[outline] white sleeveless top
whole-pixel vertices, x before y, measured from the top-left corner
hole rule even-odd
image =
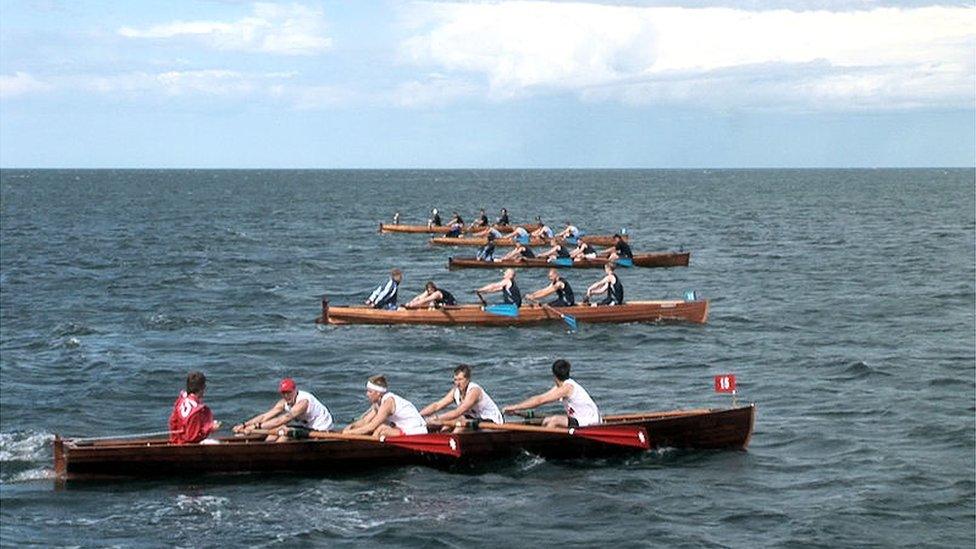
[[[314,430],[319,431],[326,431],[331,430],[333,423],[333,419],[328,409],[313,395],[306,391],[298,390],[296,398],[296,405],[299,401],[306,400],[308,404],[305,414],[300,417],[296,417],[293,421]],[[286,401],[284,408],[286,412],[290,412],[292,407]]]
[[[386,420],[389,424],[398,428],[402,431],[404,435],[427,434],[428,430],[425,421],[413,404],[405,399],[391,392],[386,392],[381,399],[381,404],[390,398],[394,398],[395,409]]]
[[[481,395],[474,405],[466,412],[481,419],[490,420],[498,424],[504,423],[502,414],[496,404],[490,397],[484,389],[474,382],[469,382],[467,391],[471,391],[473,387],[481,389]],[[455,405],[460,405],[463,399],[459,388],[455,387],[454,392],[454,399]]]
[[[568,398],[562,399],[568,417],[575,418],[578,422],[580,427],[598,424],[600,423],[600,416],[597,406],[585,389],[571,378],[567,378],[563,383],[568,384],[573,388]]]

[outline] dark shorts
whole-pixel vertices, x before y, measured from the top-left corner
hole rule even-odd
[[[568,303],[562,299],[558,298],[548,303],[549,306],[554,307],[570,307],[574,305],[569,303]]]
[[[575,428],[579,428],[579,423],[577,419],[573,417],[568,417],[568,423],[569,427]]]

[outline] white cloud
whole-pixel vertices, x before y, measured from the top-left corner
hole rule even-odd
[[[81,77],[73,87],[106,94],[131,92],[150,93],[160,93],[171,96],[188,95],[222,96],[237,95],[271,94],[280,81],[294,76],[294,73],[250,73],[221,69],[209,70],[169,71],[156,73],[140,72],[127,73],[103,77]]]
[[[18,71],[12,75],[0,75],[0,98],[4,99],[28,94],[34,92],[41,92],[53,89],[51,84],[41,81],[26,73]]]
[[[813,108],[899,108],[925,106],[973,106],[976,10],[966,7],[885,8],[837,12],[776,10],[756,11],[726,8],[627,7],[576,3],[536,2],[504,2],[472,4],[416,4],[410,16],[419,29],[402,44],[402,53],[407,62],[457,74],[486,78],[493,97],[507,97],[567,90],[593,100],[621,100],[630,103],[669,103],[785,105]]]
[[[326,51],[332,47],[332,40],[326,33],[327,24],[322,10],[296,4],[284,5],[254,3],[252,15],[236,21],[176,21],[141,29],[123,27],[117,32],[122,36],[135,39],[186,39],[199,40],[218,50],[256,52],[286,55],[312,55]]]

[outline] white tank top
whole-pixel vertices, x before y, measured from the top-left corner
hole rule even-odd
[[[469,382],[467,391],[471,391],[474,387],[481,389],[481,395],[474,405],[469,409],[468,413],[482,419],[490,420],[498,424],[504,423],[502,415],[496,404],[478,383]],[[454,399],[455,405],[460,405],[463,399],[459,388],[455,387],[454,394]]]
[[[381,404],[390,398],[394,398],[395,409],[386,420],[389,424],[398,428],[406,435],[425,434],[428,432],[425,421],[413,404],[405,399],[393,393],[387,392],[381,399]]]
[[[573,388],[568,398],[562,399],[568,417],[575,418],[578,422],[580,427],[594,425],[600,423],[600,416],[597,406],[585,389],[571,378],[567,378],[563,383],[568,384]]]
[[[331,430],[333,423],[333,419],[328,409],[314,396],[310,392],[299,390],[296,397],[296,404],[300,401],[304,400],[308,402],[306,413],[302,416],[296,417],[294,421],[313,430],[320,431],[326,431]],[[284,407],[286,412],[290,412],[292,407],[286,403]]]

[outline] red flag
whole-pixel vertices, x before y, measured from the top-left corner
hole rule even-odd
[[[715,375],[714,380],[715,392],[720,393],[736,393],[736,376],[732,374]]]

